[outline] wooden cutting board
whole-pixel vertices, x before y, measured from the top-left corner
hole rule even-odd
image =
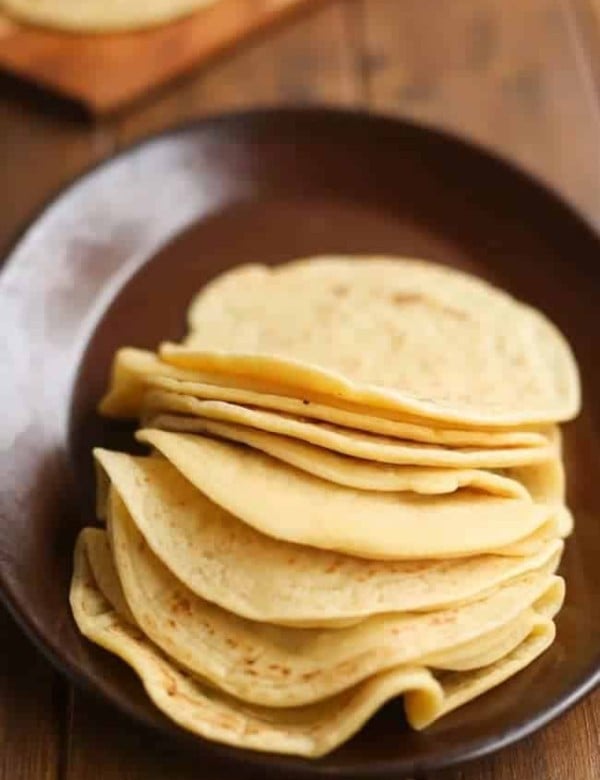
[[[154,87],[205,61],[242,40],[293,13],[315,5],[322,0],[219,0],[213,5],[200,10],[193,15],[154,29],[110,35],[83,35],[44,30],[15,23],[0,14],[0,67],[26,78],[82,103],[95,113],[110,112]]]

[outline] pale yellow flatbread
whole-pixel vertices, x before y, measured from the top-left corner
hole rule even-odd
[[[277,710],[242,703],[182,671],[145,637],[141,631],[116,612],[97,587],[87,559],[84,536],[80,536],[75,553],[75,566],[70,595],[72,610],[79,629],[88,638],[121,658],[135,670],[154,704],[183,728],[208,739],[250,749],[315,757],[325,754],[349,739],[386,701],[403,694],[407,718],[414,728],[423,728],[444,714],[489,690],[529,665],[552,643],[555,633],[554,624],[549,618],[541,616],[523,643],[499,661],[479,670],[444,674],[440,683],[428,669],[421,667],[401,667],[374,677],[328,700],[304,707]]]
[[[568,344],[556,328],[541,314],[482,281],[449,268],[422,261],[393,258],[359,258],[327,257],[301,260],[274,268],[256,265],[238,267],[214,280],[199,292],[189,310],[190,333],[185,346],[165,344],[160,351],[162,359],[182,368],[238,375],[295,386],[297,398],[307,389],[371,407],[387,408],[458,426],[542,424],[569,419],[576,415],[581,402],[577,366]]]
[[[547,460],[529,465],[495,470],[424,467],[415,467],[369,461],[351,457],[291,438],[232,423],[221,423],[207,419],[164,414],[159,414],[149,419],[149,427],[175,432],[205,433],[249,445],[311,474],[338,484],[365,490],[388,491],[411,491],[426,495],[437,495],[450,493],[464,487],[508,497],[527,498],[540,503],[556,505],[559,514],[560,536],[565,538],[573,531],[574,520],[570,511],[565,505],[566,493],[566,478],[560,450],[560,435],[556,427],[551,438],[554,448],[554,455]]]
[[[88,527],[83,529],[80,535],[86,550],[88,562],[91,568],[94,579],[101,591],[114,607],[119,614],[126,618],[129,622],[134,623],[135,619],[126,601],[115,567],[109,536],[105,529]],[[107,496],[110,494],[110,487]]]
[[[330,629],[309,629],[277,627],[243,619],[197,597],[164,567],[145,543],[118,495],[113,493],[109,526],[117,571],[125,596],[136,622],[150,639],[179,664],[225,691],[245,701],[275,707],[301,706],[330,697],[373,675],[399,665],[430,665],[429,656],[435,656],[435,666],[445,670],[461,667],[477,668],[484,665],[500,630],[517,628],[514,649],[530,631],[537,617],[537,601],[553,618],[563,601],[564,582],[543,571],[529,574],[497,590],[488,597],[459,608],[415,615],[397,614],[375,617],[348,628]],[[504,635],[497,645],[501,656],[506,654]],[[478,642],[483,639],[483,661],[479,654]]]
[[[138,434],[139,439],[155,447],[193,484],[210,499],[262,533],[286,541],[376,559],[395,559],[456,557],[494,551],[519,541],[546,525],[558,523],[556,508],[524,500],[494,496],[471,490],[459,490],[449,496],[425,496],[409,493],[382,493],[362,491],[333,484],[304,473],[257,451],[204,437],[146,429]]]
[[[260,430],[287,436],[347,455],[373,461],[414,466],[428,466],[452,468],[487,468],[491,469],[540,463],[555,454],[549,438],[545,446],[501,449],[477,448],[456,448],[397,439],[341,427],[320,421],[303,419],[279,412],[273,412],[220,401],[204,401],[185,395],[154,390],[145,397],[145,419],[165,411],[187,416],[203,418],[243,425]]]
[[[170,431],[206,434],[248,445],[304,471],[337,484],[364,490],[399,492],[408,491],[424,494],[448,494],[465,487],[509,497],[530,498],[541,503],[564,503],[565,493],[564,467],[557,451],[554,458],[529,466],[503,470],[499,473],[487,470],[425,467],[415,467],[369,461],[348,456],[291,438],[232,423],[222,423],[208,419],[183,417],[166,414],[153,417],[149,422],[149,427]]]
[[[287,543],[261,534],[209,500],[164,459],[135,457],[96,449],[96,457],[126,505],[138,529],[157,558],[193,592],[201,597],[243,617],[271,623],[309,626],[330,625],[393,611],[424,611],[456,606],[479,597],[515,578],[545,567],[556,568],[564,545],[559,539],[542,539],[532,555],[520,557],[489,555],[454,560],[372,561]]]
[[[288,396],[291,389],[274,386],[258,386],[256,381],[241,377],[222,376],[189,372],[167,364],[151,352],[124,347],[115,354],[110,387],[100,404],[100,413],[113,417],[138,417],[142,411],[144,395],[150,389],[158,389],[187,395],[201,399],[226,401],[320,420],[351,428],[398,438],[447,446],[475,446],[495,448],[509,447],[544,446],[549,435],[545,429],[536,430],[484,431],[433,427],[415,419],[388,419],[381,416],[382,410],[370,409],[340,402],[334,407],[328,399],[317,399],[313,393],[301,399]]]
[[[0,9],[17,19],[37,25],[68,30],[75,32],[95,33],[144,28],[162,24],[186,15],[202,7],[209,5],[219,0],[0,0]]]

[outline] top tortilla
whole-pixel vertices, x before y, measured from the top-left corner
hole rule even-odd
[[[216,279],[197,295],[189,310],[190,333],[184,345],[163,344],[160,353],[163,360],[181,368],[244,376],[294,387],[298,394],[309,391],[376,408],[391,409],[431,420],[468,426],[513,426],[551,423],[575,417],[581,404],[577,366],[568,344],[552,323],[539,312],[482,281],[448,268],[407,259],[326,257],[299,261],[275,268],[253,265],[240,267]]]

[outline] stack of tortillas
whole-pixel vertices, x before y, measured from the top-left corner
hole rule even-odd
[[[107,520],[107,529],[85,529],[78,542],[71,598],[75,618],[84,635],[122,658],[136,670],[154,703],[181,726],[207,738],[258,750],[319,756],[343,743],[388,699],[402,695],[408,723],[419,729],[519,672],[553,643],[554,618],[564,599],[564,581],[555,574],[572,521],[565,504],[565,481],[557,423],[575,417],[580,404],[577,365],[563,337],[541,314],[479,280],[444,267],[404,259],[318,258],[271,268],[247,265],[216,279],[198,294],[189,310],[189,333],[182,345],[164,344],[156,354],[127,348],[116,355],[111,386],[100,408],[108,416],[141,418],[138,440],[152,448],[145,458],[97,449],[99,515]]]

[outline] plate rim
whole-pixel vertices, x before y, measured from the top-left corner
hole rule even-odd
[[[582,673],[567,695],[558,697],[535,716],[497,736],[475,737],[442,755],[412,760],[408,758],[376,760],[354,766],[328,766],[300,757],[258,752],[209,741],[170,724],[161,725],[149,719],[126,700],[113,697],[75,664],[66,659],[46,638],[26,607],[15,595],[0,560],[0,601],[27,637],[58,672],[69,681],[158,735],[210,753],[228,762],[246,763],[253,768],[261,768],[272,775],[368,778],[400,777],[417,772],[427,772],[456,767],[492,754],[525,739],[565,713],[600,685],[600,644],[598,648],[598,660]],[[407,130],[459,148],[462,152],[497,166],[521,183],[536,190],[569,216],[573,223],[600,241],[600,228],[556,185],[544,176],[504,153],[464,134],[430,123],[358,107],[274,106],[211,113],[205,116],[170,125],[157,132],[146,134],[112,154],[86,167],[74,177],[55,189],[32,211],[23,224],[8,241],[0,260],[0,277],[8,269],[18,249],[35,226],[48,215],[55,206],[87,180],[116,162],[157,142],[174,139],[178,136],[225,127],[229,129],[255,127],[284,119],[321,122],[337,121],[343,127],[350,121],[364,125],[373,124],[391,131]],[[268,764],[262,759],[269,756]]]

